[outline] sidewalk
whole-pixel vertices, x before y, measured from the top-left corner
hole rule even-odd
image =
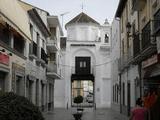
[[[110,109],[99,109],[95,110],[91,108],[85,108],[83,112],[82,120],[128,120],[127,117],[117,112]],[[76,110],[74,109],[56,109],[52,112],[44,113],[43,114],[45,118],[45,120],[74,120],[73,115],[72,117],[73,112],[74,114]]]

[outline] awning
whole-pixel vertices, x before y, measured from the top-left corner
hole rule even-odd
[[[29,18],[27,14],[28,13],[24,11],[17,1],[18,0],[0,0],[0,17],[18,32],[26,39],[29,40],[31,40],[31,35],[29,25],[30,27],[29,22]]]
[[[154,65],[151,67],[144,70],[143,80],[144,79],[149,79],[156,78],[160,78],[160,64],[155,64],[157,65]]]
[[[93,74],[81,75],[76,74],[72,74],[71,77],[72,82],[74,80],[90,80],[94,81],[94,75]]]

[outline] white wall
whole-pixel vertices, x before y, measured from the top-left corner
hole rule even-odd
[[[99,33],[100,29],[99,31],[99,26],[98,26],[95,24],[93,24],[89,23],[91,24],[84,23],[80,23],[82,24],[68,25],[67,30],[67,38],[68,40],[81,41],[98,41],[98,37],[100,37]]]
[[[63,55],[62,60],[63,58],[65,59],[65,63],[61,62],[65,65],[63,67],[65,71],[64,70],[63,76],[64,74],[63,82],[59,81],[55,81],[55,107],[61,107],[66,108],[68,102],[68,106],[71,107],[71,77],[72,71],[75,66],[75,57],[78,56],[87,56],[91,57],[91,67],[94,68],[95,84],[95,96],[96,106],[97,108],[110,107],[111,101],[111,87],[110,89],[111,83],[111,78],[110,65],[109,60],[110,62],[110,56],[109,51],[102,50],[100,47],[105,43],[102,41],[97,42],[98,38],[95,42],[96,37],[94,40],[93,35],[93,30],[97,31],[95,36],[99,35],[100,38],[100,31],[106,33],[104,32],[108,32],[110,36],[110,27],[108,26],[96,26],[93,24],[76,24],[74,25],[68,25],[67,29],[68,35],[68,39],[66,48],[65,57]],[[83,34],[82,36],[81,28],[86,28],[88,34],[86,35],[84,39],[82,39]],[[95,46],[71,46],[71,44],[95,44]],[[104,29],[101,30],[99,29],[104,27],[108,27],[108,29]],[[110,45],[106,43],[106,47],[110,47]],[[107,64],[105,63],[108,62]]]

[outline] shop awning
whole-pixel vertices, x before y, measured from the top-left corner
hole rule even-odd
[[[0,0],[0,18],[4,20],[3,21],[7,22],[7,23],[23,36],[25,39],[30,40],[31,40],[31,37],[29,25],[29,19],[27,13],[28,12],[25,12],[17,1],[18,0]]]

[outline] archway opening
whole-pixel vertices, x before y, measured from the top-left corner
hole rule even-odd
[[[83,103],[80,104],[81,107],[93,107],[94,105],[94,82],[91,80],[72,80],[71,91],[72,92],[71,96],[72,100],[71,98],[71,103],[72,107],[76,107],[78,105],[74,103],[74,98],[78,96],[79,95],[81,95],[83,98]]]

